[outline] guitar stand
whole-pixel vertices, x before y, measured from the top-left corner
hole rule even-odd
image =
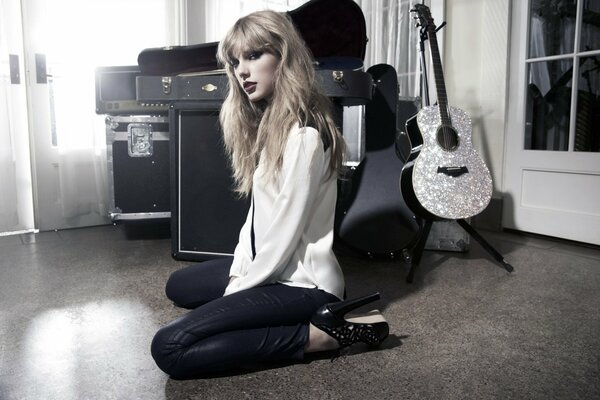
[[[404,259],[410,260],[411,266],[406,280],[409,284],[413,282],[415,273],[421,259],[432,225],[434,221],[430,219],[420,219],[420,233],[414,245],[408,249]],[[473,238],[499,263],[510,273],[515,269],[503,258],[503,256],[493,247],[464,219],[459,219],[455,221]]]

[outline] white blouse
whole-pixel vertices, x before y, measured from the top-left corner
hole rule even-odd
[[[261,159],[253,177],[253,198],[247,218],[241,230],[230,272],[231,280],[225,291],[224,296],[253,287],[276,282],[292,286],[321,289],[343,299],[344,281],[342,271],[332,250],[334,217],[337,192],[337,180],[335,176],[328,176],[328,167],[331,150],[325,151],[319,132],[311,127],[300,128],[296,125],[290,132],[284,153],[282,168],[278,178],[270,182],[264,177],[265,167]],[[256,256],[252,257],[251,235],[253,206],[254,210],[254,228]]]

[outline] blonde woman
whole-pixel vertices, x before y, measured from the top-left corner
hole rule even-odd
[[[329,101],[317,88],[311,54],[286,14],[262,10],[237,21],[220,43],[217,56],[227,71],[230,87],[220,115],[226,149],[230,156],[237,193],[252,198],[246,221],[241,230],[233,258],[211,260],[176,271],[170,276],[166,289],[167,297],[177,305],[193,310],[159,330],[152,343],[152,354],[158,366],[174,378],[185,379],[275,360],[302,360],[305,353],[337,349],[360,341],[376,347],[388,336],[389,326],[379,312],[352,319],[344,319],[346,312],[380,298],[378,294],[344,302],[344,277],[332,249],[337,180],[344,152],[343,141],[331,117]]]

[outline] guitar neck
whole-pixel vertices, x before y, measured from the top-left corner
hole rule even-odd
[[[441,59],[436,35],[435,26],[431,25],[428,29],[428,38],[430,41],[430,46],[437,96],[438,105],[440,112],[440,116],[442,125],[451,125],[451,123],[448,108],[448,102]]]

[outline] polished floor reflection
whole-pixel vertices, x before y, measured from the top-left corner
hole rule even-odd
[[[0,285],[2,305],[0,332],[2,345],[0,399],[58,399],[155,398],[158,391],[164,398],[164,388],[167,377],[156,368],[148,350],[152,332],[157,330],[160,322],[151,307],[153,300],[162,300],[160,291],[146,289],[154,280],[151,274],[156,273],[156,286],[176,264],[168,255],[169,240],[127,240],[120,228],[110,226],[79,230],[52,232],[13,237],[0,238],[2,281]]]
[[[23,336],[22,352],[19,356],[24,373],[17,382],[23,396],[35,398],[76,399],[86,392],[85,387],[95,387],[94,392],[89,394],[90,398],[99,395],[96,391],[104,385],[111,385],[111,375],[118,367],[120,380],[134,382],[140,378],[139,373],[144,370],[157,378],[161,377],[153,368],[147,357],[148,333],[157,329],[157,325],[152,322],[151,311],[144,304],[124,299],[116,299],[89,303],[45,311],[29,321]]]

